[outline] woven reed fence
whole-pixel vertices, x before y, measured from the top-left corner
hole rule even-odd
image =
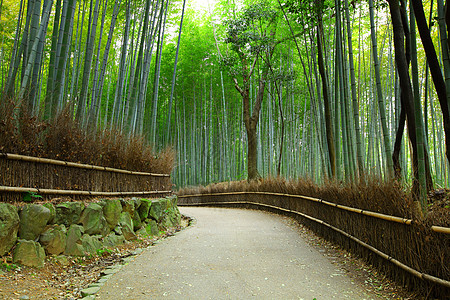
[[[56,160],[4,153],[0,153],[0,202],[16,202],[22,200],[22,192],[34,192],[46,198],[56,195],[62,195],[77,198],[84,198],[90,196],[116,197],[121,196],[163,196],[171,193],[172,185],[170,174],[160,174],[130,171],[118,169],[67,162]]]
[[[215,206],[257,208],[285,213],[296,216],[299,220],[317,233],[355,253],[400,283],[410,288],[435,297],[445,299],[450,295],[450,228],[420,224],[409,219],[391,216],[336,204],[312,197],[266,192],[230,192],[224,193],[182,195],[178,196],[180,206]]]

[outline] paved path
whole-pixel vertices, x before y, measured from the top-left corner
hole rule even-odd
[[[368,294],[364,289],[351,281],[345,273],[301,239],[298,233],[279,216],[258,211],[233,209],[180,207],[182,213],[193,217],[197,220],[195,225],[147,249],[107,281],[98,294],[96,299],[311,299],[378,299],[375,295]]]

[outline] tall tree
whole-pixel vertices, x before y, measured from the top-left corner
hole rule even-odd
[[[416,19],[418,29],[426,55],[430,70],[441,108],[443,119],[444,130],[445,134],[446,154],[448,162],[450,163],[450,112],[449,108],[450,98],[450,93],[447,92],[446,85],[443,78],[442,73],[434,46],[424,13],[422,1],[418,0],[411,0],[412,5]],[[448,49],[443,48],[445,53],[446,51],[447,61],[449,54]],[[445,35],[445,31],[440,33]]]
[[[385,153],[385,157],[387,169],[387,176],[391,178],[393,177],[393,166],[391,156],[391,149],[389,136],[389,132],[387,128],[386,113],[385,103],[382,92],[381,83],[379,61],[378,56],[376,35],[375,31],[374,10],[373,0],[369,0],[370,6],[369,12],[370,12],[371,33],[371,37],[373,50],[372,51],[375,71],[376,81],[376,87],[378,103],[378,107],[379,111],[383,134],[383,138]]]
[[[75,0],[70,0],[64,3],[65,9],[67,13],[64,19],[64,22],[61,22],[61,29],[62,35],[61,48],[59,58],[56,64],[56,75],[55,79],[54,88],[51,93],[52,99],[52,103],[53,115],[55,115],[58,107],[62,106],[61,104],[64,93],[64,89],[66,69],[68,60],[71,41],[72,34],[71,33],[71,27],[73,23],[74,14],[75,10]]]
[[[21,86],[19,92],[19,99],[23,99],[27,90],[28,85],[30,78],[32,69],[35,64],[36,59],[41,55],[38,52],[38,46],[45,37],[46,32],[49,21],[50,13],[53,1],[48,1],[44,9],[44,13],[38,30],[31,45],[29,57],[27,59],[27,63],[25,69],[23,70]],[[32,103],[28,103],[28,109],[32,108],[34,104]],[[29,97],[29,99],[33,99],[33,97]],[[40,68],[39,64],[37,67]]]
[[[175,58],[174,67],[172,78],[171,91],[169,100],[168,117],[167,125],[166,142],[170,142],[170,128],[171,124],[172,108],[173,98],[175,86],[177,66],[179,53],[180,44],[182,29],[184,16],[185,12],[185,8],[186,0],[183,0],[183,4],[180,23],[179,31],[178,36],[177,46]]]
[[[416,120],[414,108],[414,100],[408,66],[405,49],[404,42],[405,31],[403,26],[399,3],[397,0],[389,0],[389,6],[393,28],[393,33],[395,52],[395,59],[399,77],[400,85],[402,93],[401,99],[402,103],[402,107],[406,110],[406,114],[408,125],[408,131],[411,142],[412,150],[412,166],[414,178],[413,183],[413,192],[419,192],[417,176],[418,176],[418,147],[416,137],[416,125],[415,120]],[[425,202],[422,206],[426,206]]]
[[[247,135],[247,139],[248,145],[247,150],[248,180],[258,179],[260,176],[257,166],[257,127],[260,115],[261,106],[264,96],[266,81],[269,71],[269,66],[276,44],[275,38],[278,16],[276,11],[270,8],[267,3],[258,3],[245,8],[240,16],[227,22],[227,35],[226,42],[231,45],[231,49],[236,55],[236,65],[240,70],[234,74],[233,80],[235,85],[236,90],[240,93],[243,103],[243,117]],[[250,98],[251,84],[251,80],[253,76],[258,76],[256,97],[252,108]],[[237,75],[242,78],[242,83],[238,82]],[[259,63],[263,66],[257,69]]]
[[[90,5],[90,14],[89,19],[88,32],[86,42],[86,51],[83,72],[83,77],[82,84],[79,97],[78,98],[78,102],[76,114],[76,118],[79,123],[85,125],[86,118],[86,114],[87,102],[89,98],[89,84],[91,72],[91,69],[93,58],[95,39],[97,28],[98,17],[99,11],[99,4],[100,0],[96,0],[94,9],[93,6],[93,0],[91,0]]]
[[[355,130],[356,148],[356,152],[358,171],[359,176],[363,177],[364,173],[363,164],[364,159],[363,156],[364,155],[362,147],[361,136],[361,131],[359,122],[359,107],[356,88],[356,80],[354,66],[353,50],[352,37],[352,31],[350,21],[350,16],[349,9],[348,0],[344,0],[346,21],[347,21],[347,28],[348,50],[351,85],[351,93],[352,101],[353,117]]]
[[[331,177],[336,179],[337,171],[337,167],[335,141],[334,131],[332,119],[331,106],[329,86],[328,81],[328,77],[327,73],[325,69],[323,40],[324,40],[323,28],[323,20],[322,18],[324,6],[324,1],[318,0],[316,2],[317,11],[316,15],[317,21],[317,49],[319,73],[321,77],[322,87],[322,93],[324,104],[324,113],[327,143],[329,157],[330,161],[331,169]]]

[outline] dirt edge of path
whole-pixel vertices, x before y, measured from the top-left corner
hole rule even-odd
[[[404,287],[393,281],[380,272],[374,267],[368,264],[360,258],[339,246],[331,242],[316,234],[310,229],[298,221],[291,217],[285,216],[281,216],[287,224],[297,230],[299,234],[307,243],[325,256],[333,264],[345,271],[347,276],[352,280],[380,297],[387,299],[402,299],[406,300],[411,299],[424,299],[424,298],[408,290]]]

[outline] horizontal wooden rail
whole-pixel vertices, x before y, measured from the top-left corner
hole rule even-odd
[[[431,226],[431,228],[433,231],[447,234],[450,234],[450,228],[446,227],[436,226]]]
[[[0,153],[0,157],[5,159],[23,161],[49,164],[63,166],[92,170],[105,171],[119,173],[134,175],[148,176],[159,177],[170,177],[170,174],[166,174],[152,173],[132,171],[120,169],[90,165],[63,161],[44,158],[40,158],[28,156],[6,153]]]
[[[415,276],[423,280],[425,280],[450,288],[450,281],[444,280],[440,278],[420,272],[406,265],[392,257],[383,252],[340,229],[321,220],[300,212],[271,205],[254,202],[246,201],[237,201],[235,202],[210,202],[195,204],[184,204],[178,203],[179,206],[194,206],[217,205],[240,204],[253,205],[265,207],[302,216],[303,217],[323,225],[349,238],[362,246],[375,253],[381,257],[391,262],[402,269]],[[198,195],[188,195],[178,196],[179,198],[183,198],[199,196],[200,194],[196,194]],[[239,192],[235,194],[247,194],[252,193],[254,194],[263,192]],[[217,193],[215,194],[209,194],[212,195],[233,194],[235,193]],[[201,195],[208,195],[206,194],[201,194]]]
[[[45,189],[34,188],[20,187],[16,187],[0,186],[0,192],[6,192],[19,193],[32,192],[45,195],[45,194],[60,195],[85,196],[132,196],[145,195],[164,194],[168,194],[173,192],[171,191],[150,191],[128,192],[105,192],[89,191],[67,190]]]
[[[255,192],[247,191],[245,192],[231,192],[219,193],[205,194],[183,195],[177,197],[180,198],[196,197],[207,196],[235,195],[250,194],[265,195],[280,196],[284,197],[299,198],[315,202],[321,203],[338,208],[344,210],[365,215],[384,220],[394,222],[410,225],[413,223],[413,220],[394,216],[387,215],[379,213],[351,207],[337,204],[320,199],[306,196],[289,194],[278,193],[268,192]],[[450,234],[450,228],[437,226],[431,226],[431,229],[436,232],[447,234]]]

